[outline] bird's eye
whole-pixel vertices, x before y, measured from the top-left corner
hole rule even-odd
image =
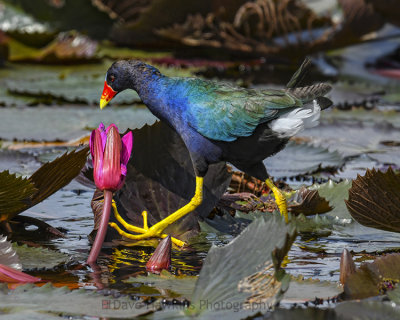
[[[110,81],[113,82],[114,82],[115,78],[115,76],[114,75],[110,75]]]

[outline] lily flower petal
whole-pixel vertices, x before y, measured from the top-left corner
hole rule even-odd
[[[109,126],[109,130],[107,134],[107,141],[105,150],[104,154],[103,173],[104,189],[112,190],[113,191],[117,190],[120,183],[121,177],[121,170],[120,166],[121,162],[121,153],[122,145],[120,136],[118,130],[115,126]]]
[[[10,283],[19,282],[36,282],[41,281],[41,279],[36,277],[30,276],[30,275],[5,265],[0,264],[0,282],[12,282]]]
[[[128,162],[132,152],[133,142],[133,135],[132,131],[129,131],[128,133],[123,136],[121,140],[122,142],[121,162],[121,172],[123,175],[126,175],[126,171],[125,170],[125,174],[123,173],[122,172],[122,165],[124,165],[126,170],[126,168],[126,166]]]

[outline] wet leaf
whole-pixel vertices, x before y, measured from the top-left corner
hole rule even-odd
[[[344,286],[344,298],[349,299],[362,299],[383,294],[393,289],[400,280],[400,270],[398,267],[400,264],[400,254],[390,254],[378,258],[372,263],[363,263],[353,274],[348,277]]]
[[[280,266],[281,262],[289,250],[296,235],[293,225],[287,225],[280,215],[271,214],[257,219],[251,224],[237,237],[227,245],[220,247],[213,246],[209,251],[200,274],[190,304],[195,308],[189,312],[204,317],[215,317],[218,313],[218,317],[232,316],[231,310],[212,310],[204,306],[205,301],[211,304],[220,302],[241,304],[242,308],[234,318],[241,318],[245,315],[250,315],[258,311],[264,312],[268,310],[245,310],[254,303],[263,303],[267,306],[272,306],[280,300],[282,293],[286,291],[289,279]]]
[[[34,171],[40,167],[40,164],[36,157],[29,153],[12,150],[4,149],[0,149],[0,171],[8,170],[11,173],[16,173],[19,175],[31,175]]]
[[[151,126],[145,126],[141,129],[133,130],[134,140],[132,155],[127,167],[127,175],[124,186],[114,196],[120,215],[130,223],[141,227],[143,223],[141,212],[145,210],[148,212],[148,219],[149,225],[153,225],[189,202],[193,196],[195,188],[195,176],[191,159],[185,145],[178,134],[164,123],[159,122]],[[231,176],[227,173],[225,163],[212,164],[204,180],[204,188],[203,203],[194,211],[167,228],[165,232],[180,238],[188,238],[199,231],[197,220],[199,216],[206,217],[211,211],[228,186]],[[101,202],[95,211],[95,222],[99,219],[101,212]]]
[[[91,36],[103,39],[108,34],[113,23],[112,19],[109,18],[108,14],[97,8],[92,1],[84,2],[79,0],[57,1],[38,0],[34,2],[27,0],[8,0],[6,1],[17,5],[28,13],[31,19],[33,17],[49,26],[61,31],[76,30],[85,32]]]
[[[275,311],[266,319],[271,320],[301,319],[318,320],[324,319],[329,320],[348,320],[352,319],[385,320],[397,319],[399,316],[399,309],[387,302],[377,301],[367,301],[347,302],[341,303],[332,308],[323,308],[316,306],[306,308],[302,307],[287,309],[280,309]]]
[[[73,151],[65,154],[51,162],[46,163],[36,171],[32,176],[27,179],[19,178],[11,174],[7,171],[0,172],[0,184],[4,190],[0,194],[0,221],[6,221],[11,220],[14,216],[42,201],[66,185],[79,174],[81,170],[86,163],[88,152],[88,146],[78,151]]]
[[[27,285],[21,286],[13,290],[9,290],[4,286],[0,286],[0,310],[8,315],[18,314],[22,312],[30,311],[46,313],[51,315],[80,316],[116,318],[131,318],[150,311],[142,301],[135,301],[127,297],[114,298],[110,296],[105,297],[99,294],[81,289],[72,291],[65,287],[61,288],[55,288],[50,283],[40,287],[36,287],[32,285]],[[123,309],[122,305],[126,306]]]
[[[34,205],[42,201],[72,181],[80,172],[86,163],[87,156],[90,148],[86,147],[78,151],[75,150],[65,154],[51,162],[49,162],[40,167],[29,179],[34,185],[38,189],[38,193],[32,199]]]
[[[316,298],[325,300],[329,298],[332,298],[338,295],[342,292],[342,288],[335,282],[323,281],[312,279],[304,279],[301,275],[296,277],[292,277],[290,283],[289,288],[284,295],[283,302],[288,303],[300,303],[308,301],[314,301]]]
[[[140,283],[146,286],[154,287],[160,291],[167,290],[172,291],[172,292],[188,299],[190,299],[195,287],[198,276],[189,276],[185,275],[181,276],[177,276],[173,275],[164,269],[159,275],[155,275],[151,274],[145,277],[132,277],[123,282],[130,283]]]
[[[309,215],[320,214],[325,213],[333,209],[332,208],[327,200],[319,195],[319,192],[316,190],[310,190],[304,187],[303,187],[298,191],[296,192],[294,200],[297,203],[293,204],[289,204],[288,209],[292,214],[297,215],[302,213],[306,216]]]
[[[46,248],[38,247],[30,247],[26,245],[18,245],[14,243],[12,247],[16,252],[24,269],[52,269],[57,266],[68,261],[69,256],[63,253],[54,250],[50,250]]]
[[[71,32],[67,33],[60,33],[55,40],[42,49],[38,50],[24,50],[18,56],[14,52],[10,57],[10,61],[15,62],[30,62],[50,64],[77,64],[81,63],[98,62],[98,60],[95,56],[97,48],[97,42],[92,40],[86,36],[78,34],[75,32]]]
[[[339,183],[336,183],[329,179],[329,182],[322,184],[316,184],[312,185],[309,189],[314,190],[318,190],[319,195],[328,201],[330,206],[332,206],[334,210],[328,211],[327,215],[340,218],[341,219],[346,219],[350,218],[349,212],[346,207],[345,201],[348,197],[348,191],[351,186],[352,182],[349,180],[345,180]]]
[[[344,285],[346,282],[348,277],[356,271],[356,267],[351,254],[345,247],[342,252],[341,256],[340,265],[340,277],[339,279],[341,284]]]
[[[66,66],[28,66],[14,66],[13,72],[6,70],[0,71],[0,75],[8,79],[3,82],[9,93],[20,97],[28,97],[36,99],[36,104],[40,103],[51,104],[68,103],[98,105],[104,83],[104,78],[110,63],[96,64],[64,67]],[[113,99],[113,105],[124,104],[131,104],[135,102],[141,102],[138,96],[133,90],[127,90]]]
[[[78,108],[42,107],[34,108],[5,108],[1,110],[2,118],[4,122],[0,129],[0,138],[5,140],[32,141],[70,141],[73,139],[79,139],[85,135],[89,135],[91,130],[97,127],[99,123],[105,119],[111,123],[117,123],[121,131],[130,128],[139,128],[146,124],[152,124],[156,119],[146,108],[106,108],[100,112],[99,110],[86,106],[81,106]]]
[[[20,270],[22,269],[22,266],[19,260],[18,256],[16,252],[13,248],[11,242],[7,241],[7,237],[5,237],[0,234],[0,264],[2,264],[11,267],[15,269]]]
[[[349,199],[345,202],[350,213],[355,220],[364,225],[370,227],[395,232],[400,232],[400,174],[395,174],[390,167],[386,173],[373,169],[367,170],[364,176],[359,176],[353,181],[352,186],[349,191]]]
[[[321,147],[315,147],[309,144],[302,143],[301,145],[294,142],[289,142],[283,150],[275,155],[264,160],[264,163],[268,169],[269,174],[275,178],[292,177],[326,171],[333,172],[343,166],[345,160],[336,152],[330,152],[326,149]]]
[[[333,226],[335,222],[334,218],[325,215],[321,216],[317,214],[317,215],[311,217],[307,217],[301,214],[295,218],[294,221],[295,224],[299,233],[311,233],[322,236],[327,236],[332,233]]]
[[[244,212],[246,212],[265,209],[266,207],[265,203],[259,198],[251,193],[243,192],[241,193],[235,193],[231,194],[227,193],[223,194],[221,198],[217,204],[217,208],[220,210],[227,211],[232,214],[237,210]]]
[[[44,45],[51,41],[54,36],[55,32],[50,26],[34,18],[29,14],[12,5],[2,2],[2,6],[0,9],[0,29],[9,35],[29,45],[39,47]]]
[[[6,221],[10,219],[15,215],[25,210],[33,205],[32,200],[37,191],[37,189],[34,184],[34,183],[27,179],[20,177],[18,177],[14,174],[10,174],[8,171],[0,172],[0,221]]]

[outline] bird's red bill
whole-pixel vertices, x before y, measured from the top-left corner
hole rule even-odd
[[[111,101],[113,97],[117,94],[117,91],[115,91],[108,85],[106,81],[105,81],[102,95],[100,101],[100,108],[102,109],[107,105],[109,101]]]

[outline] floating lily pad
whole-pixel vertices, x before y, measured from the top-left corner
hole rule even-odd
[[[15,38],[29,45],[39,47],[44,45],[51,41],[55,34],[55,32],[48,24],[40,22],[29,14],[9,4],[2,3],[2,7],[0,13],[0,29]]]
[[[342,289],[337,283],[325,281],[321,281],[312,279],[305,279],[301,276],[296,277],[292,277],[290,283],[288,291],[284,295],[283,302],[296,303],[302,303],[308,301],[314,301],[316,298],[321,299],[326,299],[334,297],[339,295],[342,291]]]
[[[352,217],[360,223],[366,226],[394,232],[400,232],[400,174],[395,174],[390,167],[386,173],[373,169],[366,172],[364,176],[359,176],[353,181],[352,186],[349,191],[349,198],[345,203]]]
[[[68,261],[69,257],[68,255],[54,250],[50,250],[46,248],[36,247],[29,247],[26,245],[18,245],[14,243],[12,247],[14,249],[18,256],[22,265],[23,269],[52,269],[57,266]]]
[[[40,202],[54,193],[66,185],[79,174],[81,170],[86,163],[88,152],[88,148],[84,148],[76,152],[74,151],[65,154],[51,162],[45,164],[32,174],[28,179],[18,178],[7,171],[0,172],[1,187],[3,188],[0,193],[0,220],[3,221],[11,220],[16,215]]]
[[[89,135],[91,130],[98,127],[99,123],[107,119],[108,123],[117,123],[121,132],[129,128],[139,128],[146,124],[151,124],[155,122],[156,118],[145,108],[107,108],[100,111],[100,109],[86,106],[81,106],[77,108],[48,107],[26,108],[5,108],[1,110],[1,116],[4,123],[0,128],[0,138],[5,140],[32,141],[69,141],[80,138],[85,135]]]
[[[328,212],[333,209],[332,208],[327,200],[319,195],[319,192],[316,190],[310,190],[302,186],[296,193],[293,200],[295,203],[291,203],[288,205],[288,209],[292,214],[297,215],[301,213],[307,216],[308,215],[320,214]]]
[[[40,163],[37,161],[36,157],[29,153],[12,150],[0,149],[0,171],[8,170],[11,173],[16,173],[19,175],[24,175],[24,176],[32,174],[34,171],[40,167]]]
[[[227,310],[212,310],[204,308],[201,304],[205,301],[212,303],[222,302],[240,303],[244,306],[262,302],[271,307],[280,300],[281,294],[287,290],[288,277],[280,267],[282,260],[288,251],[296,235],[294,227],[286,224],[280,215],[270,215],[261,217],[248,226],[240,235],[227,245],[219,248],[213,246],[209,251],[200,274],[191,302],[194,307],[193,314],[200,314],[205,317],[217,316],[222,317],[227,316]],[[249,315],[255,312],[264,312],[268,310],[251,310],[241,309],[235,318],[242,318],[245,314]]]
[[[13,62],[29,62],[51,64],[77,64],[84,63],[97,62],[100,60],[95,56],[97,48],[97,42],[92,40],[86,36],[78,34],[75,32],[70,32],[68,33],[60,33],[55,40],[42,49],[36,49],[20,50],[20,52],[16,52],[19,44],[12,42],[11,45],[11,52],[9,60]]]
[[[331,172],[336,170],[343,166],[344,160],[338,152],[330,152],[326,149],[321,147],[314,147],[308,144],[298,144],[290,141],[287,146],[282,151],[271,157],[267,158],[264,162],[268,170],[269,174],[275,178],[292,177],[326,171]]]
[[[319,195],[328,201],[333,210],[329,211],[327,214],[331,216],[336,217],[343,219],[350,217],[349,213],[346,207],[345,201],[348,197],[348,190],[350,189],[352,182],[349,180],[345,180],[339,183],[336,183],[331,180],[329,182],[322,184],[315,184],[309,188],[312,190],[318,190]]]
[[[41,287],[37,287],[30,285],[21,286],[13,290],[8,290],[5,286],[1,286],[0,295],[0,309],[3,313],[10,314],[30,311],[46,313],[51,315],[78,316],[117,318],[131,318],[150,311],[142,301],[135,301],[127,297],[114,298],[109,296],[106,297],[102,295],[86,291],[82,289],[72,291],[65,287],[59,288],[55,288],[50,283]]]
[[[195,287],[198,276],[189,276],[185,275],[181,276],[175,276],[171,274],[167,271],[163,270],[160,275],[149,274],[147,277],[132,277],[123,282],[130,283],[140,283],[145,286],[155,287],[161,291],[168,290],[174,293],[184,297],[190,299]]]
[[[37,191],[34,184],[30,181],[21,177],[17,177],[15,174],[11,174],[7,171],[0,172],[0,220],[3,221],[9,220],[11,218],[15,215],[25,210],[32,205],[32,199],[34,195]]]

